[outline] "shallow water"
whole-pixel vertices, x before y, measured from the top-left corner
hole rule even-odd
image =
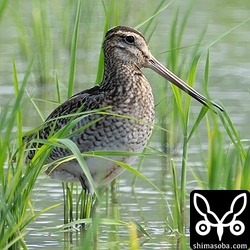
[[[140,239],[143,249],[173,249],[178,248],[177,236],[169,234],[168,221],[172,219],[167,203],[171,209],[173,193],[171,172],[168,166],[163,167],[160,158],[148,157],[144,163],[141,172],[163,191],[164,197],[149,184],[142,180],[138,180],[134,189],[131,188],[132,174],[127,172],[121,175],[116,193],[118,205],[114,204],[113,208],[119,215],[119,219],[126,221],[135,220],[141,223],[151,235],[152,239],[144,237]],[[250,121],[249,108],[250,57],[249,26],[249,21],[210,48],[210,82],[209,93],[211,98],[220,100],[226,108],[242,138],[249,138],[249,125]],[[235,1],[223,0],[219,1],[212,0],[208,1],[197,1],[187,25],[188,29],[184,35],[184,46],[195,43],[196,39],[201,33],[202,29],[208,24],[208,28],[204,40],[204,44],[222,33],[231,29],[249,18],[250,5],[248,0]],[[13,96],[11,58],[14,53],[17,64],[17,69],[19,73],[19,79],[23,79],[23,73],[26,69],[27,63],[23,58],[17,38],[17,30],[12,18],[8,14],[13,13],[13,6],[9,5],[7,15],[1,20],[0,57],[0,106],[5,105]],[[35,222],[29,225],[26,239],[29,249],[73,249],[79,244],[81,237],[76,232],[72,234],[72,248],[63,234],[48,229],[41,232],[41,229],[63,224],[63,204],[39,217]],[[95,80],[95,75],[101,42],[103,13],[100,4],[96,2],[98,16],[88,22],[84,19],[80,28],[83,35],[87,24],[90,30],[87,43],[84,50],[80,49],[77,64],[75,92],[92,86]],[[33,193],[35,211],[63,202],[61,183],[50,180],[41,174]],[[165,65],[166,47],[174,6],[170,6],[160,14],[155,22],[157,25],[149,44],[152,52]],[[203,122],[199,128],[199,135],[190,142],[189,149],[189,166],[194,170],[205,176],[205,167],[200,155],[200,149],[207,150],[206,128]],[[120,10],[121,24],[134,26],[152,14],[152,3],[137,0],[137,5],[142,7],[141,11],[144,16],[135,18],[135,10],[130,8],[128,17]],[[45,87],[38,87],[34,83],[38,76],[33,73],[29,87],[29,92],[34,94],[37,98],[48,99],[56,98],[54,93],[54,80]],[[24,123],[26,131],[42,123],[40,118],[33,119],[38,116],[33,106],[29,104]],[[105,242],[115,242],[119,239],[112,239],[112,230],[104,227],[100,235],[100,249],[107,249]],[[64,72],[67,68],[67,57],[62,53],[62,62],[56,69],[62,83],[67,85],[67,77],[62,77]],[[201,60],[197,75],[196,88],[202,92],[198,82],[202,81],[204,71],[205,55]],[[56,106],[48,103],[37,102],[45,117]],[[189,171],[187,193],[199,187]],[[150,146],[160,149],[160,132],[156,130]],[[176,152],[181,152],[181,145],[178,145],[177,150],[170,156],[173,158],[178,171],[181,161],[180,157]],[[128,240],[128,228],[120,227],[118,231],[121,242]],[[143,70],[151,82],[155,83],[158,78],[148,70]],[[200,109],[200,105],[193,100],[192,107],[195,117]],[[27,16],[23,13],[28,26],[31,25],[29,18],[31,14],[29,8],[24,8]],[[180,15],[182,15],[189,1],[180,1]],[[152,85],[156,102],[159,91],[156,84]],[[101,211],[105,215],[105,202],[101,207]],[[188,71],[190,65],[183,65]],[[94,21],[98,23],[95,28],[91,30],[94,26]],[[57,26],[60,20],[52,24]],[[189,241],[189,237],[187,232],[187,246]],[[128,249],[128,244],[121,248]],[[23,1],[25,6],[29,1]],[[185,55],[185,49],[180,53]],[[81,43],[84,38],[80,38]]]

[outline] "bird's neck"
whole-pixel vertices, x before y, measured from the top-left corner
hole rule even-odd
[[[142,72],[141,71],[137,66],[130,63],[122,62],[107,62],[106,60],[104,68],[103,81],[99,84],[102,89],[110,90],[119,91],[119,89],[123,91],[129,90],[129,89],[133,88],[133,85],[136,84],[135,77],[136,75],[141,76],[142,76]]]
[[[154,105],[152,91],[149,83],[139,68],[135,64],[124,63],[106,64],[105,67],[103,80],[100,85],[100,89],[102,89],[105,95],[105,105],[113,106],[112,112],[119,114],[127,114],[130,116],[149,123],[153,123],[154,119]]]

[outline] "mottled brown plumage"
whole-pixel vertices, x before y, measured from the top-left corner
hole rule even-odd
[[[93,113],[82,117],[70,132],[74,132],[80,129],[81,131],[70,138],[77,146],[82,153],[85,152],[99,150],[114,150],[130,152],[141,152],[147,143],[151,135],[155,118],[153,97],[150,85],[140,69],[144,67],[152,69],[185,91],[206,106],[211,104],[221,109],[218,105],[207,101],[203,96],[198,93],[161,65],[151,54],[146,41],[141,33],[131,28],[122,26],[118,26],[108,31],[103,44],[104,58],[104,73],[102,82],[98,85],[90,89],[81,92],[75,95],[53,111],[46,120],[42,129],[36,134],[29,136],[25,141],[31,141],[35,138],[47,139],[53,133],[62,128],[71,121],[80,116],[79,112],[88,111],[107,107],[109,108],[104,111],[111,114],[103,114]],[[111,161],[103,160],[93,157],[87,157],[85,160],[95,184],[98,187],[104,187],[125,170],[118,166]],[[80,181],[84,189],[93,192],[93,188],[90,184],[77,161],[71,160],[60,165],[55,168],[51,166],[45,172],[52,177],[64,181]],[[64,148],[55,147],[52,151],[47,162],[52,162],[66,156],[73,155],[70,151]],[[130,164],[137,158],[134,156],[117,156],[111,158],[125,163]],[[28,154],[27,163],[33,158],[36,150],[32,148]],[[99,120],[83,130],[80,128],[100,118]],[[61,117],[70,114],[77,114],[73,117]]]

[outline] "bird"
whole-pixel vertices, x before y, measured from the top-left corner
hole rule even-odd
[[[183,81],[159,62],[151,53],[147,42],[142,33],[135,29],[127,26],[116,26],[107,31],[102,46],[104,57],[104,69],[102,81],[93,87],[82,91],[76,94],[55,109],[48,117],[42,125],[39,131],[24,138],[25,143],[31,143],[26,158],[27,165],[31,162],[41,143],[35,142],[36,139],[48,140],[54,134],[71,122],[75,121],[67,136],[77,147],[81,153],[99,151],[128,152],[128,154],[110,156],[110,159],[102,159],[92,156],[83,157],[95,186],[93,187],[79,163],[75,158],[53,166],[53,162],[72,155],[71,151],[65,147],[55,146],[48,156],[47,161],[50,165],[45,172],[49,177],[65,182],[80,182],[83,189],[93,195],[95,188],[105,188],[126,169],[118,165],[116,161],[131,165],[146,145],[152,133],[155,119],[154,100],[150,83],[142,72],[142,68],[148,68],[154,71],[204,105],[210,108],[214,107],[219,110],[224,111],[218,104],[207,99]],[[93,112],[96,110],[105,108],[105,112]]]

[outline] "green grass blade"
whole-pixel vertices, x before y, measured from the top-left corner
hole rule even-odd
[[[95,84],[99,84],[102,80],[104,69],[104,55],[102,49],[103,48],[100,48],[100,52],[98,62],[98,68],[96,77]],[[105,33],[108,31],[109,27],[109,23],[107,17],[106,20],[103,30],[103,38],[104,40]]]
[[[162,194],[161,190],[152,182],[150,180],[137,170],[129,165],[120,161],[119,161],[112,159],[99,155],[95,154],[94,156],[105,160],[108,160],[125,169],[135,175],[139,177],[145,181],[146,182],[147,182],[153,187],[160,193]]]
[[[74,142],[68,139],[59,139],[59,138],[56,140],[63,144],[73,153],[77,160],[83,170],[83,171],[86,176],[98,199],[100,199],[99,194],[96,187],[94,182],[87,165],[86,164],[83,158],[79,149]]]
[[[41,111],[36,104],[34,100],[27,91],[26,93],[27,95],[31,103],[32,103],[34,107],[41,119],[43,122],[45,119],[45,118]]]
[[[187,140],[188,141],[190,140],[194,133],[197,129],[200,123],[203,119],[206,114],[207,114],[208,108],[204,106],[203,106],[201,110],[192,127],[191,130],[188,135]]]
[[[147,236],[147,237],[151,238],[151,236],[143,227],[138,221],[134,220],[132,220],[132,222],[135,226],[138,231],[138,232],[142,233],[142,234]]]
[[[60,87],[58,76],[56,73],[56,83],[57,97],[58,103],[60,103],[61,105],[62,101],[62,96],[61,92]]]
[[[69,98],[73,95],[74,83],[75,70],[76,64],[77,50],[77,46],[79,26],[80,21],[81,9],[82,0],[79,0],[78,3],[77,11],[76,16],[74,30],[71,45],[71,51],[70,64],[70,68],[68,84],[68,98]]]
[[[205,52],[211,47],[226,36],[228,35],[250,20],[250,19],[248,19],[243,22],[229,30],[224,32],[218,36],[211,40],[200,49],[195,56],[192,62],[188,79],[188,83],[192,86],[193,86],[196,75],[197,68],[198,62],[200,58],[204,53]]]
[[[25,235],[25,233],[22,233],[9,242],[7,242],[9,243],[2,248],[0,249],[4,250],[8,250],[13,249],[11,248],[15,249],[15,247],[13,248],[13,247],[15,244],[16,243],[19,241],[23,241],[23,239]],[[22,249],[29,249],[24,245],[21,246],[25,247]]]
[[[7,8],[7,3],[10,1],[6,0],[2,0],[0,3],[0,22],[1,20],[1,19],[6,8]]]
[[[194,123],[190,132],[189,133],[187,141],[189,141],[191,138],[194,132],[195,132],[199,125],[206,113],[207,113],[208,109],[207,107],[203,106],[197,118]],[[204,81],[206,88],[205,86],[205,90],[207,93],[207,89],[209,80],[209,71],[210,63],[209,56],[209,52],[208,50],[207,57],[205,66]]]
[[[22,116],[20,108],[19,110],[18,108],[16,116],[17,120],[17,132],[18,144],[18,148],[21,148],[22,146]],[[13,78],[15,94],[16,98],[17,98],[19,94],[19,90],[17,74],[15,62],[14,57],[14,55],[12,59],[13,74]]]
[[[8,152],[8,150],[10,139],[11,133],[13,129],[16,120],[16,116],[20,117],[18,119],[20,119],[21,114],[20,113],[20,104],[24,94],[28,78],[29,77],[31,68],[33,64],[33,60],[32,60],[29,65],[27,70],[24,76],[24,79],[20,89],[18,89],[16,76],[14,76],[14,78],[15,90],[17,95],[11,111],[9,117],[4,120],[0,121],[3,122],[2,127],[0,124],[0,128],[6,129],[4,135],[2,142],[2,149],[0,153],[0,162],[3,163],[5,162],[5,158],[6,156],[5,152]],[[13,60],[13,65],[14,75],[16,74],[15,63],[14,58]],[[4,108],[7,110],[2,113],[7,115],[8,109],[8,105]],[[19,120],[19,125],[18,125],[20,128],[20,123],[21,121]],[[4,124],[6,121],[6,125]],[[19,142],[20,144],[20,140],[19,138]]]
[[[184,16],[181,23],[179,33],[177,39],[177,48],[180,48],[181,44],[181,42],[183,39],[184,32],[186,29],[186,27],[188,23],[188,19],[189,19],[191,15],[191,11],[193,10],[194,5],[196,2],[196,0],[191,0],[186,11],[185,10]]]
[[[247,156],[246,154],[245,162],[244,162],[242,171],[240,187],[242,190],[246,190],[250,191],[250,146],[247,151]]]
[[[229,115],[227,112],[227,111],[223,105],[221,106],[224,108],[224,112],[222,113],[221,111],[219,114],[221,121],[223,124],[224,128],[225,128],[228,135],[232,142],[239,152],[241,152],[241,153],[244,158],[246,157],[246,153],[242,144],[241,141],[240,137],[234,125],[233,124]]]
[[[170,2],[160,9],[159,9],[165,1],[161,1],[159,5],[156,9],[155,13],[150,17],[139,24],[135,26],[135,29],[139,29],[140,28],[145,24],[149,22],[149,26],[150,25],[153,19],[163,11],[170,6],[173,2],[173,1]],[[146,33],[146,30],[145,31]]]
[[[47,207],[41,210],[36,214],[28,219],[24,225],[24,226],[28,226],[29,222],[30,223],[39,217],[40,215],[45,213],[51,210],[52,209],[57,208],[55,207],[61,206],[61,203],[57,204],[55,204],[49,207]]]
[[[178,186],[177,175],[175,166],[173,161],[171,161],[171,169],[173,182],[174,192],[174,201],[175,207],[174,205],[175,211],[175,218],[177,222],[178,229],[180,233],[183,233],[183,221],[181,207],[181,203],[180,190]]]

